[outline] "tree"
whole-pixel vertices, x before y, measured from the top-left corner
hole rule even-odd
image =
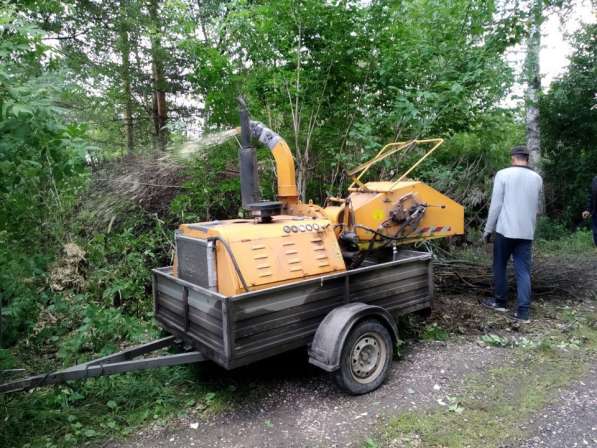
[[[129,14],[128,10],[129,4],[128,0],[120,0],[119,35],[120,33],[119,49],[122,56],[121,74],[123,85],[124,115],[124,121],[126,132],[127,149],[129,154],[133,152],[134,146],[133,100],[131,89],[131,66],[130,61],[131,47],[129,35],[130,24],[128,18]]]
[[[587,197],[592,177],[597,173],[597,98],[595,94],[597,87],[597,25],[589,24],[577,33],[573,39],[575,51],[571,58],[567,73],[553,83],[540,102],[542,136],[541,141],[545,158],[545,175],[547,191],[547,211],[553,218],[560,219],[570,226],[580,222],[580,213],[586,206]]]
[[[530,163],[536,170],[540,170],[541,155],[540,140],[539,107],[539,96],[541,92],[540,58],[541,40],[541,26],[544,20],[544,12],[545,0],[531,0],[529,11],[529,28],[527,42],[527,51],[525,63],[525,77],[527,85],[525,97],[526,101],[526,116],[527,136],[526,134],[527,147],[530,153]]]
[[[167,143],[168,127],[168,117],[167,92],[185,94],[188,87],[180,73],[185,70],[185,62],[178,57],[176,40],[180,37],[170,30],[176,28],[168,13],[170,6],[162,4],[159,0],[120,0],[116,2],[69,1],[59,2],[50,0],[45,2],[27,3],[24,13],[47,31],[46,39],[54,42],[62,55],[62,62],[71,72],[72,79],[79,87],[77,94],[72,96],[69,108],[77,111],[74,119],[87,121],[93,129],[94,138],[104,149],[107,156],[132,152],[134,147],[153,146],[163,149]],[[193,108],[182,104],[171,110],[173,118],[185,118]]]
[[[166,83],[164,76],[164,52],[161,43],[161,33],[162,35],[159,7],[159,0],[149,0],[148,4],[150,23],[151,57],[153,96],[153,118],[155,137],[157,147],[164,151],[167,141],[167,130],[166,126],[167,122]]]
[[[205,99],[208,125],[216,126],[236,124],[235,94],[240,91],[249,97],[253,114],[286,136],[294,150],[301,197],[306,198],[341,192],[346,185],[343,169],[370,157],[383,144],[396,139],[436,133],[448,134],[469,128],[482,113],[492,109],[513,78],[501,56],[506,48],[519,40],[522,33],[518,11],[498,9],[493,2],[458,0],[418,0],[410,2],[379,1],[366,6],[359,2],[345,1],[334,4],[310,0],[294,1],[284,0],[276,2],[226,2],[214,17],[224,17],[210,30],[210,20],[199,21],[210,38],[194,38],[191,31],[182,46],[195,64],[190,79]]]
[[[542,92],[540,66],[541,36],[542,25],[549,14],[560,13],[560,18],[563,22],[566,16],[572,9],[575,1],[559,0],[528,0],[527,24],[526,55],[524,67],[524,78],[527,85],[525,93],[526,123],[527,131],[526,140],[530,155],[530,163],[538,172],[542,173],[541,135],[540,122],[540,110],[539,103]]]

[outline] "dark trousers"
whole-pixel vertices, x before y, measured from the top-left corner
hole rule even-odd
[[[594,213],[592,219],[592,223],[593,241],[595,246],[597,247],[597,217]]]
[[[495,289],[495,300],[501,306],[505,306],[508,293],[507,266],[510,257],[513,257],[517,291],[517,313],[520,318],[528,318],[529,308],[531,301],[531,273],[532,251],[532,240],[506,238],[502,234],[496,233],[493,251],[493,269]]]

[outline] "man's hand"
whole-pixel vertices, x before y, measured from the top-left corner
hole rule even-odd
[[[491,232],[484,232],[482,239],[482,240],[485,244],[489,244],[491,242],[492,234]]]
[[[582,212],[582,218],[584,219],[588,219],[591,215],[592,214],[588,211],[586,210]]]

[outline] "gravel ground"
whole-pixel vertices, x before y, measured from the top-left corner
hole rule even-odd
[[[519,448],[554,448],[597,447],[597,362],[595,362],[586,377],[562,391],[559,397],[553,404],[544,409],[528,422],[529,432],[533,435]]]
[[[147,427],[124,443],[113,442],[103,445],[110,448],[207,447],[245,448],[332,447],[359,447],[367,437],[376,432],[388,417],[395,416],[401,412],[438,406],[437,401],[449,395],[457,395],[467,376],[510,362],[509,350],[481,347],[468,336],[447,343],[419,342],[399,361],[395,361],[388,382],[374,393],[356,397],[347,396],[337,389],[327,374],[308,364],[305,352],[294,352],[230,372],[218,368],[210,369],[200,379],[222,384],[255,386],[256,390],[249,400],[244,394],[238,403],[228,410],[211,417],[196,415],[170,423],[167,427]],[[502,448],[556,448],[597,447],[597,360],[586,377],[561,390],[558,398],[527,421],[521,422],[522,429],[531,436],[524,442]],[[479,332],[507,330],[512,325],[503,317],[477,312],[483,309],[466,303],[445,308],[440,305],[435,312],[437,322],[469,322],[467,327],[449,328],[456,333],[475,334]],[[588,271],[597,272],[596,258]],[[554,324],[549,317],[544,323],[550,327]],[[597,275],[589,276],[593,281],[597,288]],[[534,324],[540,329],[542,322]]]
[[[443,343],[419,343],[401,360],[395,362],[388,382],[375,392],[363,396],[353,397],[340,393],[327,375],[302,363],[290,367],[293,371],[289,378],[278,374],[276,380],[265,379],[258,386],[270,390],[251,402],[243,402],[230,411],[205,420],[182,420],[167,428],[148,429],[122,445],[114,443],[109,447],[223,447],[230,448],[253,447],[338,447],[359,446],[365,438],[376,430],[386,417],[397,414],[401,411],[421,409],[437,405],[437,400],[454,393],[462,384],[465,376],[488,369],[502,360],[508,351],[492,348],[482,348],[472,341]],[[249,372],[246,380],[255,381],[251,376],[255,373]]]

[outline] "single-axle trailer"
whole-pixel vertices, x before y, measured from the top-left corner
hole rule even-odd
[[[305,346],[309,348],[309,362],[333,374],[339,386],[351,394],[366,393],[379,387],[387,377],[391,364],[394,346],[398,339],[396,320],[398,316],[431,308],[433,289],[431,253],[404,250],[394,254],[392,260],[382,262],[366,260],[360,268],[226,297],[214,290],[184,280],[174,275],[172,266],[153,270],[153,295],[156,321],[171,336],[63,370],[27,378],[0,385],[0,392],[16,391],[73,380],[138,370],[210,360],[226,369],[234,369],[278,354]],[[177,344],[191,350],[185,352],[148,358],[142,356],[152,351]]]

